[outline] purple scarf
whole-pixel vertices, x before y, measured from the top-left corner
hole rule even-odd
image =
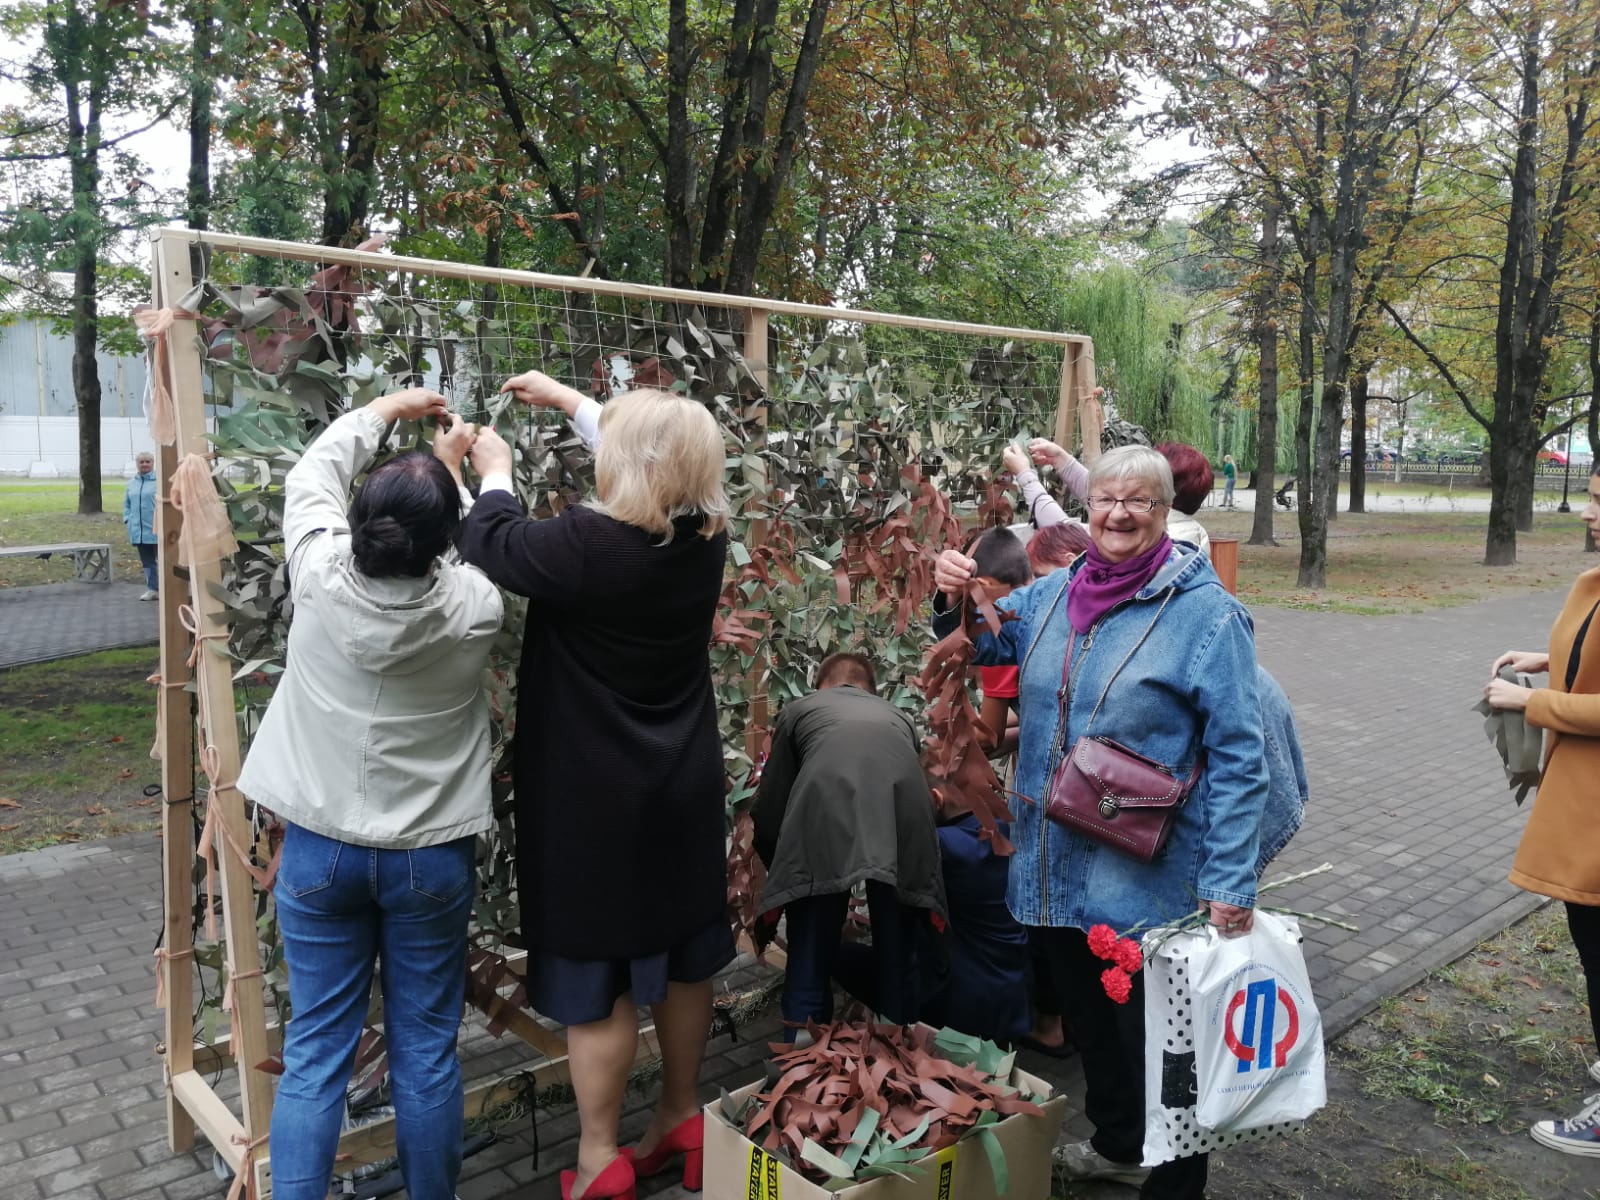
[[[1068,621],[1077,633],[1086,633],[1115,605],[1135,595],[1155,574],[1168,558],[1174,543],[1164,534],[1156,545],[1139,555],[1114,563],[1107,561],[1092,541],[1084,556],[1085,561],[1071,582],[1067,600]]]

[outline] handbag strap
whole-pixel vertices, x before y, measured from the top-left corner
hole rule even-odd
[[[1077,646],[1077,633],[1074,629],[1070,634],[1063,666],[1062,684],[1058,694],[1060,709],[1055,743],[1052,749],[1049,770],[1054,773],[1065,760],[1071,688],[1070,679],[1073,659]],[[1169,588],[1159,608],[1144,632],[1114,670],[1102,690],[1085,731],[1085,736],[1096,719],[1112,684],[1135,653],[1148,637],[1177,589]],[[1098,621],[1086,637],[1085,647],[1091,644]],[[1198,757],[1192,777],[1197,778],[1201,761]],[[1051,614],[1056,610],[1052,603]]]
[[[1582,650],[1586,637],[1597,611],[1600,610],[1600,601],[1597,601],[1579,629],[1570,652],[1565,677],[1565,691],[1571,694],[1577,676]]]

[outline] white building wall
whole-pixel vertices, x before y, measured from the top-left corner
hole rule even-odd
[[[48,322],[25,317],[0,327],[0,475],[77,476],[79,472],[76,405],[72,382],[72,354],[70,340],[52,331]],[[142,356],[118,356],[102,352],[97,356],[102,393],[101,473],[114,476],[132,473],[134,452],[153,447],[142,415],[146,367]]]

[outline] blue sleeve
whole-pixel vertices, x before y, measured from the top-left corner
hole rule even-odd
[[[1068,586],[1069,578],[1066,572],[1054,573],[1015,590],[995,604],[998,611],[1016,613],[1017,620],[1002,621],[1001,629],[996,633],[983,628],[981,615],[975,642],[974,663],[985,666],[1019,665],[1024,650],[1030,643],[1034,621],[1054,607],[1061,593]]]
[[[1252,908],[1256,902],[1256,865],[1263,813],[1269,791],[1253,630],[1246,610],[1234,606],[1215,626],[1191,662],[1189,691],[1198,712],[1205,756],[1203,797],[1201,857],[1196,886],[1198,898]]]
[[[122,518],[125,525],[129,524],[132,513],[133,494],[130,488],[135,480],[130,480],[125,488],[123,505]]]

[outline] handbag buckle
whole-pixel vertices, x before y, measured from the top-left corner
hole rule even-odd
[[[1099,800],[1098,808],[1100,815],[1107,820],[1114,819],[1119,811],[1119,806],[1116,801],[1108,797],[1104,797]]]

